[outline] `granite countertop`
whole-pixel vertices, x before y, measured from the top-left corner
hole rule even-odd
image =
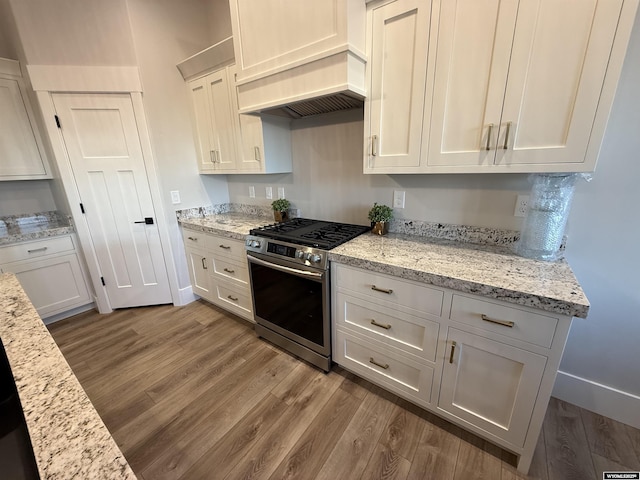
[[[527,259],[512,253],[510,247],[495,245],[478,245],[412,235],[392,234],[380,236],[369,233],[360,236],[330,251],[328,257],[331,261],[464,292],[501,300],[564,315],[586,318],[590,304],[566,260],[549,262]]]
[[[26,215],[17,215],[0,217],[0,246],[7,245],[61,235],[74,233],[74,228],[71,224],[69,218],[64,216],[57,212],[44,212]]]
[[[225,213],[223,214],[216,214],[203,217],[185,218],[178,220],[182,227],[190,230],[206,232],[243,241],[251,229],[266,225],[274,222],[273,217],[258,216],[244,213]]]
[[[41,479],[95,479],[108,480],[135,479],[136,477],[61,353],[15,276],[8,273],[0,275],[0,335],[10,363],[24,413]]]

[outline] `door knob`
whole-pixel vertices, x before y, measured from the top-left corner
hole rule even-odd
[[[154,219],[151,217],[144,217],[146,218],[142,221],[136,221],[133,223],[140,224],[145,224],[150,225],[154,224]]]

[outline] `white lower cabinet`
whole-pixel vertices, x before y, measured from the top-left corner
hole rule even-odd
[[[212,234],[183,229],[183,237],[188,267],[193,293],[237,315],[253,322],[252,298],[250,288],[248,266],[244,246],[244,242]]]
[[[339,264],[332,264],[332,304],[333,360],[348,370],[405,398],[519,455],[518,470],[526,474],[529,469],[571,322],[571,318],[450,290]]]
[[[16,244],[0,248],[0,271],[14,273],[40,316],[45,318],[89,304],[93,301],[90,294],[71,235],[64,236]]]

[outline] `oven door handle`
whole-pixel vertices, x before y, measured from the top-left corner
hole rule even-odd
[[[301,270],[296,269],[289,267],[268,262],[253,256],[248,255],[249,262],[253,262],[257,264],[283,272],[288,273],[305,278],[312,278],[316,279],[321,280],[325,273],[320,273]]]

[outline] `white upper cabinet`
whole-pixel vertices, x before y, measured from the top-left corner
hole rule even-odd
[[[477,172],[592,171],[604,129],[594,132],[594,124],[600,116],[607,117],[611,101],[600,101],[624,0],[543,0],[529,1],[507,0],[447,0],[440,2],[439,30],[431,118],[424,135],[429,137],[429,142],[423,141],[428,170],[438,172]],[[626,38],[618,49],[617,55],[624,55]],[[619,72],[612,71],[614,89]],[[596,146],[589,156],[590,142]]]
[[[311,1],[289,0],[230,0],[230,8],[236,64],[238,68],[238,90],[240,111],[244,113],[263,110],[295,102],[347,91],[359,98],[364,97],[364,71],[366,60],[364,56],[365,4],[363,0],[317,0]]]
[[[18,180],[51,178],[50,170],[39,135],[34,116],[25,88],[18,62],[12,60],[0,59],[0,180]]]
[[[367,81],[368,93],[365,105],[365,160],[364,173],[407,173],[419,171],[427,74],[429,62],[429,41],[431,10],[431,2],[420,0],[391,2],[368,10],[367,51],[369,61],[367,65]]]
[[[195,140],[199,163],[199,172],[204,173],[228,173],[237,169],[237,123],[233,115],[233,87],[229,83],[229,66],[222,69],[187,83],[191,98]]]

